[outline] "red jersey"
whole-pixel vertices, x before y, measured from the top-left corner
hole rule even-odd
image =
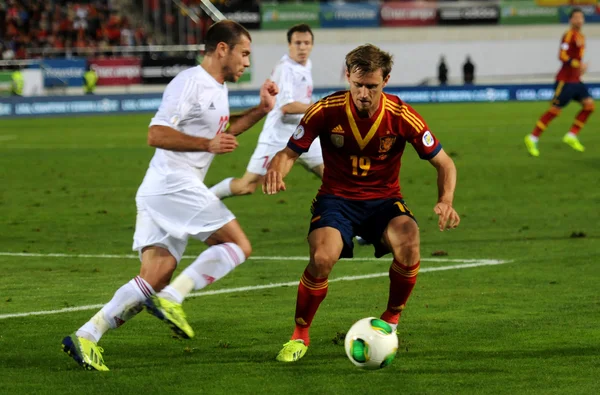
[[[369,118],[359,118],[348,90],[333,94],[319,101],[309,108],[288,143],[288,147],[298,153],[307,152],[315,138],[320,137],[324,164],[324,173],[319,195],[332,195],[355,200],[365,200],[401,197],[399,178],[402,155],[407,142],[411,143],[422,159],[432,159],[441,149],[441,145],[430,131],[422,117],[413,109],[394,95],[382,94],[378,110]]]
[[[556,77],[556,81],[560,81],[569,83],[580,82],[580,78],[581,74],[580,70],[581,60],[583,59],[585,47],[585,37],[579,32],[571,29],[564,34],[560,45],[559,58],[563,64]]]

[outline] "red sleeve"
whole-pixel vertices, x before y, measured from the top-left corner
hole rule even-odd
[[[572,56],[572,50],[577,47],[575,40],[575,35],[570,30],[562,37],[561,44],[559,54],[559,58],[563,63],[568,64],[576,69],[580,66],[580,62]]]
[[[564,63],[569,61],[568,51],[571,44],[567,38],[567,34],[564,34],[562,38],[560,46],[559,55],[559,59]]]
[[[323,127],[325,118],[323,114],[324,110],[320,101],[312,106],[307,110],[300,123],[291,137],[287,145],[291,149],[297,153],[301,154],[308,151],[312,143],[319,135]]]
[[[419,155],[421,159],[429,160],[436,156],[438,152],[442,149],[442,145],[434,135],[430,131],[424,119],[410,106],[404,103],[405,110],[402,111],[401,121],[403,124],[403,129],[406,140],[412,145]]]

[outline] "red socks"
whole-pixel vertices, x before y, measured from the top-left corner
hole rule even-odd
[[[321,303],[326,297],[328,289],[328,282],[327,278],[315,278],[306,269],[300,280],[298,288],[295,318],[295,329],[291,339],[302,339],[307,347],[310,342],[309,329],[313,319]],[[380,318],[391,324],[397,324],[401,313],[413,289],[416,282],[418,272],[420,267],[420,263],[410,267],[402,264],[394,260],[389,270],[390,284],[390,288],[387,309]]]
[[[298,289],[295,319],[296,324],[292,339],[300,339],[304,340],[305,345],[309,345],[310,341],[309,334],[309,328],[320,304],[326,296],[328,289],[328,282],[327,278],[314,278],[306,269],[300,280]]]
[[[532,130],[532,135],[539,137],[546,128],[547,126],[555,117],[559,115],[560,111],[555,110],[554,108],[550,108],[548,111],[543,114],[537,122],[535,127],[533,131]]]
[[[574,134],[578,134],[580,130],[584,127],[586,122],[588,118],[592,112],[592,110],[588,109],[582,109],[578,114],[575,119],[573,124],[571,127],[570,132]]]
[[[546,128],[549,123],[561,112],[553,107],[541,116],[532,132],[533,136],[539,137]],[[584,126],[588,118],[594,109],[593,105],[585,106],[578,114],[571,127],[570,132],[577,135]]]
[[[380,319],[392,324],[397,324],[401,313],[404,308],[417,280],[417,276],[420,266],[420,262],[413,266],[407,266],[399,263],[398,261],[394,260],[389,270],[390,288],[387,309],[382,315]]]

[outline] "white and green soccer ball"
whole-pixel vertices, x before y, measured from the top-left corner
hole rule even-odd
[[[373,370],[383,368],[391,364],[396,355],[398,347],[398,339],[396,333],[388,323],[378,318],[371,317],[358,320],[348,331],[345,338],[345,348],[347,356],[353,364],[361,368]]]

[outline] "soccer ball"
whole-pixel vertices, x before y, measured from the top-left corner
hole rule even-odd
[[[345,338],[345,348],[347,356],[353,364],[361,368],[373,370],[383,368],[391,364],[395,357],[398,347],[398,339],[396,333],[388,323],[378,318],[371,317],[358,320],[349,330]]]

